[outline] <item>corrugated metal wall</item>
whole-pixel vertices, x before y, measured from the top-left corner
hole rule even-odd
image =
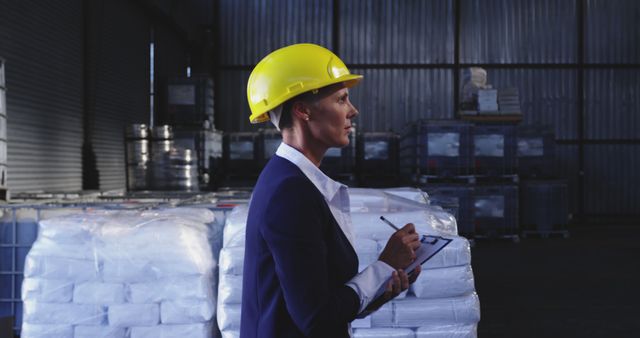
[[[496,88],[517,87],[519,91],[521,107],[523,114],[523,125],[550,125],[554,127],[556,138],[563,140],[576,140],[578,135],[577,106],[578,99],[577,84],[577,71],[566,69],[489,69],[487,82]]]
[[[220,34],[219,49],[221,65],[254,65],[270,51],[294,43],[309,42],[332,47],[332,0],[309,0],[305,1],[291,0],[275,0],[271,1],[257,0],[242,1],[230,0],[220,0],[218,21]]]
[[[585,190],[584,201],[585,213],[593,215],[637,215],[640,204],[638,197],[640,184],[640,178],[638,174],[640,166],[640,145],[633,145],[619,144],[615,145],[586,145],[585,150]]]
[[[80,190],[82,186],[81,141],[83,136],[82,125],[83,62],[82,47],[83,41],[82,0],[58,2],[0,0],[0,56],[6,59],[8,162],[8,184],[10,191],[43,190],[53,191]]]
[[[220,72],[218,81],[215,85],[215,93],[217,105],[217,113],[215,122],[216,128],[226,131],[257,131],[259,126],[253,125],[249,123],[250,110],[247,102],[246,93],[246,86],[250,72],[249,70],[224,70]]]
[[[583,201],[586,214],[603,215],[638,215],[640,204],[640,177],[638,171],[640,160],[640,116],[640,65],[640,30],[638,25],[640,18],[640,2],[630,0],[618,1],[586,0],[584,62],[604,64],[633,64],[637,66],[624,69],[593,69],[585,70],[584,79],[584,137],[591,142],[584,149],[584,192]]]
[[[361,112],[357,122],[360,131],[399,130],[406,122],[421,118],[450,118],[454,117],[453,96],[455,54],[455,3],[459,4],[460,23],[459,64],[495,64],[488,67],[488,82],[499,88],[514,86],[519,88],[525,124],[551,124],[558,140],[556,163],[559,175],[569,178],[572,198],[571,211],[578,212],[580,200],[586,213],[639,213],[631,205],[640,199],[640,190],[633,185],[612,184],[606,195],[607,202],[594,209],[603,195],[595,182],[625,178],[631,182],[635,173],[618,167],[638,161],[637,142],[639,138],[640,82],[640,31],[638,25],[640,2],[629,0],[610,1],[600,0],[543,0],[377,1],[355,0],[293,2],[282,0],[272,4],[259,0],[241,2],[222,0],[219,13],[220,59],[221,69],[216,93],[219,127],[227,131],[258,130],[246,121],[249,113],[245,96],[245,86],[252,66],[271,50],[289,44],[304,41],[319,43],[337,51],[354,72],[365,75],[366,80],[351,91],[352,99]],[[626,69],[580,69],[580,60],[589,63],[636,63]],[[579,42],[580,22],[584,28],[584,42]],[[591,145],[599,140],[614,144]],[[584,170],[584,180],[580,179],[580,170]],[[602,165],[606,160],[617,165]],[[302,29],[299,22],[309,21]]]
[[[575,0],[461,0],[461,30],[460,59],[461,63],[572,63],[577,61],[577,21]]]
[[[167,123],[168,119],[166,115],[167,108],[166,101],[166,87],[168,78],[182,76],[186,76],[187,60],[188,54],[187,50],[188,48],[182,41],[175,31],[165,26],[155,24],[154,29],[155,55],[155,86],[156,92],[155,96],[156,100],[155,105],[156,117],[153,124],[157,125]]]
[[[358,64],[413,64],[436,63],[453,63],[454,28],[453,23],[453,5],[451,0],[416,0],[402,1],[386,0],[378,1],[357,0],[353,1],[340,1],[340,41],[339,52],[345,63]]]
[[[580,165],[579,164],[579,149],[578,145],[568,144],[557,144],[554,163],[555,172],[557,173],[558,177],[566,179],[568,183],[569,195],[569,210],[574,216],[579,210],[579,202],[581,198],[579,188],[580,183],[579,178]]]
[[[125,188],[125,184],[124,125],[131,123],[148,122],[149,68],[149,58],[150,24],[144,13],[127,0],[113,0],[98,3],[94,9],[96,13],[95,20],[96,29],[94,38],[96,75],[95,88],[95,120],[92,140],[97,160],[97,167],[99,174],[100,189],[104,190]]]
[[[585,51],[585,61],[589,63],[640,63],[640,31],[637,26],[640,19],[640,1],[630,0],[620,0],[616,1],[604,0],[586,0]]]
[[[360,69],[354,68],[351,72],[364,75],[366,80],[351,90],[352,100],[360,113],[356,120],[359,131],[390,131],[401,132],[406,123],[422,118],[441,119],[453,119],[453,103],[452,99],[453,83],[453,71],[448,69]]]
[[[586,70],[585,75],[585,91],[584,95],[585,109],[585,137],[592,140],[611,139],[640,139],[640,68],[638,69],[602,69]]]

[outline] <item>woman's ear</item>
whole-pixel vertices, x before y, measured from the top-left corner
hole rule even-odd
[[[292,110],[293,112],[293,116],[299,119],[306,121],[308,121],[310,117],[310,110],[308,106],[303,102],[302,101],[298,101],[293,104]]]

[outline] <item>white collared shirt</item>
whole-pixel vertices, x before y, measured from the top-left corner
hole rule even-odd
[[[305,156],[296,149],[282,142],[275,153],[278,156],[286,159],[298,167],[303,173],[322,194],[329,207],[332,214],[355,251],[355,240],[352,223],[350,215],[350,204],[347,186],[333,180],[327,176]],[[385,285],[391,276],[394,269],[387,264],[381,261],[376,261],[352,278],[346,285],[350,287],[356,292],[360,299],[360,308],[359,313],[363,312],[370,302],[379,296]]]

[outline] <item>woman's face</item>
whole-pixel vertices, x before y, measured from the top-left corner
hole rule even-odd
[[[349,89],[341,86],[333,90],[327,95],[309,105],[309,128],[313,137],[319,142],[328,148],[333,147],[343,147],[349,145],[349,133],[352,132],[351,123],[353,118],[358,115],[358,111],[352,104],[349,99]]]

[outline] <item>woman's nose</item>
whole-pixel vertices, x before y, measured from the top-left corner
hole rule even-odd
[[[351,106],[350,114],[349,112],[348,118],[351,119],[355,118],[359,113],[358,109],[352,104],[350,102],[350,108]]]

